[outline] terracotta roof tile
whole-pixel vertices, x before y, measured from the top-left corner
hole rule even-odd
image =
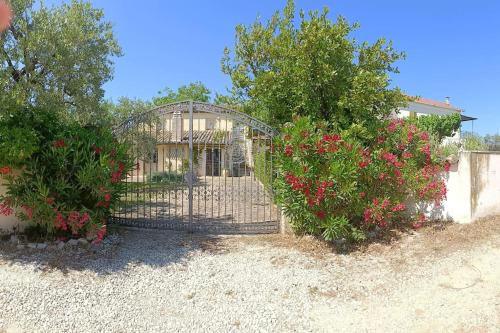
[[[414,102],[427,105],[444,108],[450,109],[458,111],[462,111],[461,109],[445,102],[433,100],[431,99],[419,97],[414,100]]]

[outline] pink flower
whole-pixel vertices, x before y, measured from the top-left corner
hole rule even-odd
[[[4,203],[0,203],[0,215],[8,216],[12,215],[13,211],[13,210],[8,203],[2,202]]]
[[[426,132],[422,132],[420,135],[421,140],[426,141],[430,140],[429,139],[429,134]]]
[[[451,165],[449,161],[447,161],[445,162],[443,167],[445,172],[449,172],[450,170]]]
[[[400,203],[396,205],[392,208],[393,213],[394,212],[404,211],[406,209],[406,205],[404,203]]]
[[[11,23],[13,15],[11,7],[8,2],[4,0],[0,0],[0,33],[1,33],[9,27]]]

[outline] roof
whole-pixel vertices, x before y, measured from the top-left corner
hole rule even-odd
[[[461,109],[450,104],[445,102],[433,100],[426,98],[418,97],[413,100],[413,102],[436,107],[444,108],[457,111],[459,112],[463,111]]]
[[[225,145],[231,143],[231,132],[227,131],[215,130],[206,130],[198,131],[194,130],[193,133],[193,144],[223,144]],[[173,143],[179,143],[178,141],[172,141],[172,131],[162,131],[158,134],[158,138],[157,140],[158,144]],[[189,143],[189,131],[183,131],[182,139],[180,143]]]

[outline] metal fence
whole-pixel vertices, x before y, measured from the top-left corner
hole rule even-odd
[[[223,107],[204,103],[186,101],[159,107],[132,118],[117,128],[114,133],[121,139],[130,143],[132,154],[135,158],[136,168],[127,178],[124,184],[126,191],[112,217],[112,222],[137,227],[197,231],[213,233],[270,233],[278,231],[280,212],[274,202],[272,182],[275,175],[270,147],[276,131],[266,124],[246,114]]]

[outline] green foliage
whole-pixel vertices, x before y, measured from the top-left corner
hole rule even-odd
[[[296,231],[321,236],[327,240],[344,239],[357,241],[363,239],[368,231],[386,229],[401,222],[408,213],[419,215],[420,212],[409,212],[405,204],[410,201],[420,202],[422,208],[427,204],[439,204],[447,194],[445,184],[438,174],[448,167],[432,157],[428,133],[420,130],[414,125],[401,120],[393,120],[385,122],[384,126],[378,128],[379,135],[376,141],[367,145],[348,129],[340,134],[328,132],[329,124],[313,122],[309,117],[295,118],[293,124],[289,123],[285,126],[282,137],[275,141],[274,159],[278,174],[274,184],[277,198]]]
[[[14,110],[4,111],[0,123],[0,149],[5,150],[11,144],[24,153],[20,156],[13,148],[6,154],[0,156],[1,171],[8,190],[6,195],[0,197],[0,205],[4,208],[3,213],[10,212],[11,207],[18,208],[18,217],[43,230],[48,236],[91,237],[101,240],[106,231],[105,225],[111,209],[117,204],[125,188],[121,182],[134,165],[128,154],[128,146],[117,142],[109,129],[89,126],[83,127],[77,123],[60,120],[48,109],[19,108]],[[6,135],[8,131],[31,133],[24,143]]]
[[[202,102],[210,102],[210,91],[203,83],[199,82],[195,82],[179,87],[176,92],[169,88],[167,88],[163,91],[159,93],[161,95],[153,99],[153,104],[158,105],[162,105],[181,101],[190,100]]]
[[[4,97],[26,104],[50,107],[53,112],[59,112],[67,117],[74,114],[82,123],[93,122],[100,115],[100,103],[104,94],[102,86],[112,78],[112,57],[120,55],[121,50],[113,35],[111,24],[105,21],[103,11],[93,8],[90,2],[73,0],[56,7],[48,7],[42,3],[37,3],[33,0],[11,0],[11,4],[15,15],[12,24],[8,30],[0,34],[2,49],[0,53],[0,88]],[[72,112],[66,113],[67,108]]]
[[[149,181],[155,183],[162,183],[166,184],[177,183],[183,183],[184,181],[184,175],[176,172],[165,171],[163,172],[158,172],[154,173],[149,177]]]
[[[242,25],[236,26],[236,39],[234,50],[225,49],[222,65],[222,71],[231,77],[236,98],[245,102],[245,110],[277,127],[291,120],[293,115],[311,116],[313,120],[330,120],[329,125],[339,130],[347,129],[356,124],[361,134],[370,134],[380,121],[405,104],[407,99],[398,88],[390,88],[390,74],[397,73],[395,62],[403,58],[403,54],[395,51],[391,43],[382,38],[371,44],[358,42],[350,36],[359,25],[348,23],[344,17],[338,17],[335,23],[328,18],[328,10],[310,12],[308,17],[301,11],[298,23],[295,19],[294,2],[290,0],[282,13],[277,13],[266,23],[256,20],[249,28]]]
[[[119,125],[131,117],[138,115],[152,108],[153,104],[150,102],[139,99],[133,99],[126,97],[120,97],[116,103],[109,101],[103,104],[106,116],[106,121],[104,122],[112,126]]]
[[[272,185],[272,173],[271,158],[271,154],[269,150],[267,150],[265,146],[257,148],[257,152],[253,154],[254,156],[254,173],[255,177],[259,180],[266,189]]]
[[[485,144],[484,140],[481,136],[471,133],[464,133],[462,142],[463,148],[464,150],[469,151],[484,151],[488,150],[488,146]]]
[[[455,114],[440,116],[442,115],[427,115],[413,118],[409,118],[408,121],[415,124],[420,129],[427,132],[435,137],[440,143],[444,137],[451,137],[460,129],[461,123],[461,118],[459,113],[453,113]]]

